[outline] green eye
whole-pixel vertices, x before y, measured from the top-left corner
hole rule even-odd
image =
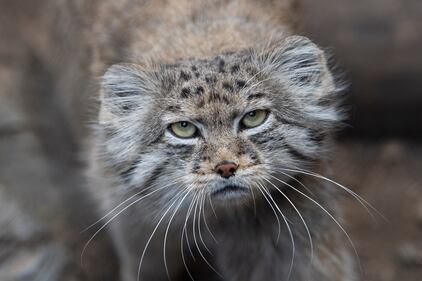
[[[256,110],[248,112],[242,119],[241,122],[243,126],[247,128],[251,128],[256,127],[260,125],[265,121],[268,114],[268,111],[264,110]]]
[[[170,129],[173,133],[175,135],[178,137],[183,138],[190,138],[194,137],[197,131],[197,128],[192,124],[186,121],[180,121],[182,122],[177,122],[170,125]]]

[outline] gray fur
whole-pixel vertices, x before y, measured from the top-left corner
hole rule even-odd
[[[174,281],[190,273],[198,280],[205,280],[204,275],[198,274],[192,269],[203,263],[208,270],[207,279],[218,278],[219,273],[224,280],[291,280],[299,281],[354,280],[353,260],[349,255],[344,236],[321,208],[297,192],[292,187],[311,197],[335,215],[338,211],[335,202],[335,189],[301,173],[282,169],[323,171],[326,152],[330,145],[330,137],[341,118],[336,105],[338,90],[328,69],[324,53],[307,38],[293,35],[266,48],[238,50],[207,59],[183,59],[171,64],[159,63],[147,65],[123,64],[111,66],[103,77],[101,109],[97,135],[95,140],[94,167],[101,189],[103,209],[108,211],[128,198],[133,197],[107,217],[106,221],[120,210],[140,198],[111,222],[113,236],[120,254],[125,281],[136,281],[139,262],[144,251],[140,280],[167,280],[163,251],[165,246],[168,273]],[[198,128],[201,136],[191,139],[179,139],[167,130],[170,123],[187,120]],[[256,109],[265,109],[269,111],[268,119],[260,126],[245,130],[238,124],[246,113]],[[213,170],[217,164],[227,160],[240,165],[234,177],[223,179]],[[214,192],[226,185],[234,185],[246,188],[233,193],[215,196]],[[288,200],[296,206],[310,230],[314,248],[314,259],[311,264],[311,242],[302,220]],[[295,243],[294,265],[290,273],[292,246],[290,227]],[[188,273],[183,264],[182,253],[187,265],[191,269]],[[287,183],[282,185],[274,176]],[[195,263],[190,255],[190,248],[193,252]],[[306,191],[301,182],[311,190]],[[194,200],[200,196],[199,204]]]

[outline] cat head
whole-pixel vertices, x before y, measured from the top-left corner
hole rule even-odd
[[[187,59],[178,61],[171,65],[156,65],[148,68],[133,64],[119,64],[111,66],[103,77],[101,107],[99,121],[102,156],[122,185],[132,189],[162,188],[163,203],[180,195],[190,199],[196,194],[208,195],[213,200],[221,202],[249,199],[252,195],[272,188],[273,177],[290,174],[289,170],[300,169],[319,161],[326,139],[338,123],[340,117],[336,105],[336,89],[324,53],[306,37],[292,36],[264,50],[247,50],[224,54],[208,60]]]

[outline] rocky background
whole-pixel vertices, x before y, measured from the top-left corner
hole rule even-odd
[[[83,85],[83,72],[65,67],[67,60],[81,60],[88,55],[80,51],[83,43],[68,39],[79,32],[84,19],[70,18],[55,8],[63,0],[0,0],[0,281],[116,280],[117,269],[114,252],[107,237],[99,236],[88,249],[81,266],[80,257],[83,246],[93,232],[80,232],[97,218],[90,197],[84,191],[84,165],[78,153],[78,137],[84,134],[83,129],[74,126],[67,120],[83,118],[78,106],[82,101],[71,95],[65,95],[67,88],[60,88],[58,81],[72,78],[73,86]],[[364,281],[422,281],[422,92],[422,2],[415,0],[335,0],[301,0],[298,8],[302,17],[301,30],[331,51],[351,86],[345,104],[350,113],[349,125],[340,137],[338,146],[332,158],[335,179],[357,192],[377,208],[387,219],[382,219],[374,213],[374,219],[352,197],[345,194],[346,228],[357,246],[363,268],[362,276]],[[65,36],[59,32],[66,30]]]

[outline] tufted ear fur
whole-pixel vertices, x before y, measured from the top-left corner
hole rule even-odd
[[[312,96],[318,98],[322,97],[334,91],[335,88],[332,76],[327,66],[327,62],[323,51],[315,44],[306,37],[298,36],[292,36],[287,38],[280,44],[262,56],[265,70],[281,82],[285,89],[296,94],[301,94],[305,96]]]
[[[101,107],[99,117],[100,124],[117,122],[119,118],[123,118],[135,110],[146,105],[151,99],[150,95],[155,91],[155,84],[147,72],[139,66],[132,64],[117,64],[111,66],[106,72],[102,78],[101,89]]]

